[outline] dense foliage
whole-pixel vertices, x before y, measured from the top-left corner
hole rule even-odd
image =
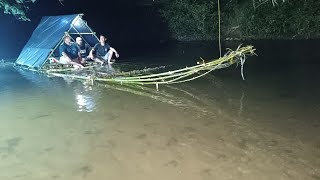
[[[217,33],[217,29],[212,27],[217,27],[218,24],[216,20],[217,18],[217,13],[213,8],[217,5],[216,1],[200,0],[196,1],[188,0],[170,0],[166,1],[162,1],[160,5],[160,11],[161,15],[165,20],[171,33],[174,38],[182,40],[205,39],[212,39],[212,35]]]
[[[25,21],[29,21],[31,20],[27,17],[26,12],[29,8],[29,4],[37,2],[37,0],[0,0],[0,10],[2,9],[5,15],[6,14],[10,14],[14,16],[19,20]],[[57,0],[61,3],[62,3],[63,0]]]
[[[223,1],[220,6],[221,10],[221,33],[224,38],[262,39],[279,38],[283,39],[312,38],[320,38],[320,0],[310,0],[306,1],[298,0],[292,0],[284,2],[254,0],[231,0],[229,1]],[[172,38],[182,40],[203,40],[216,39],[218,26],[217,0],[169,0],[160,2],[159,7],[161,15],[167,23],[171,33]]]
[[[241,36],[252,36],[256,38],[284,38],[288,39],[305,38],[320,38],[320,0],[310,0],[306,1],[300,0],[291,0],[279,5],[275,7],[269,6],[265,4],[256,9],[252,8],[240,8],[244,10],[234,14],[234,17],[239,20],[239,31]],[[250,7],[250,5],[244,5],[244,7]]]
[[[28,6],[24,3],[32,3],[36,1],[37,0],[0,0],[0,9],[3,9],[4,13],[7,14],[11,14],[17,18],[18,19],[24,21],[30,21],[30,19],[26,16],[25,12],[28,8]]]
[[[230,0],[224,1],[220,0],[221,18],[221,34],[223,38],[229,38],[233,39],[238,38],[248,39],[279,38],[293,39],[302,38],[320,38],[320,0]],[[161,15],[168,26],[172,38],[180,40],[210,40],[218,38],[218,8],[217,4],[218,0],[153,0],[157,6]],[[37,0],[0,0],[0,8],[4,13],[14,15],[18,20],[29,21],[25,13],[28,9],[29,4],[37,2]],[[56,0],[61,2],[64,0]]]

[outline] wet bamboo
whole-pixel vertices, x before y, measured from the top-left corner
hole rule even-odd
[[[237,49],[236,51],[232,51],[226,56],[224,56],[216,60],[215,60],[198,65],[184,68],[172,71],[170,71],[162,73],[148,75],[133,77],[126,77],[126,79],[146,78],[148,78],[158,76],[164,76],[170,74],[168,75],[178,72],[185,71],[196,68],[205,66],[209,67],[214,65],[221,64],[221,62],[225,62],[230,61],[234,59],[234,57],[239,56],[244,53],[252,53],[253,51],[253,46],[245,46],[247,47],[242,47]]]
[[[110,82],[130,84],[141,84],[139,85],[154,84],[158,85],[161,84],[169,84],[185,82],[193,80],[201,77],[223,66],[227,67],[239,61],[234,59],[236,58],[245,57],[245,54],[254,54],[254,50],[252,46],[248,46],[239,48],[235,51],[230,50],[225,56],[213,61],[202,64],[173,71],[162,73],[148,75],[131,77],[115,77],[117,78],[109,77],[104,77],[86,76],[67,74],[47,72],[50,74],[57,76],[64,77],[68,77],[78,79],[95,81]],[[191,76],[200,71],[207,71],[197,76]]]

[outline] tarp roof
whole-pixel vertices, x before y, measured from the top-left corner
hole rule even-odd
[[[32,36],[24,47],[16,61],[17,64],[27,66],[31,68],[39,68],[46,62],[49,57],[55,54],[54,52],[58,46],[62,41],[63,36],[68,33],[74,38],[80,35],[88,44],[92,46],[99,41],[94,34],[91,29],[87,24],[82,18],[82,15],[78,14],[74,14],[72,15],[50,16],[46,16],[42,18],[39,24],[32,34]]]

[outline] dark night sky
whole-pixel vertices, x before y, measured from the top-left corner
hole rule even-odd
[[[130,52],[130,50],[139,47],[138,49],[143,50],[146,48],[154,47],[158,45],[160,41],[167,38],[166,27],[161,21],[154,7],[152,6],[141,6],[145,2],[149,3],[149,0],[119,0],[115,1],[105,0],[64,0],[63,5],[60,4],[58,0],[38,0],[38,2],[34,4],[29,4],[30,8],[27,12],[27,16],[31,19],[31,22],[25,22],[17,20],[13,16],[0,13],[0,20],[1,24],[0,33],[0,58],[16,58],[29,38],[43,16],[71,14],[83,13],[85,19],[90,27],[98,34],[106,34],[111,45],[121,52]]]

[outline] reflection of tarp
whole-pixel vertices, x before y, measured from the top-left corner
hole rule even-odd
[[[29,81],[35,84],[39,87],[45,87],[45,88],[49,87],[54,86],[48,77],[42,73],[37,72],[24,69],[20,68],[16,68],[16,72],[17,70],[21,75],[23,77]]]
[[[92,46],[98,42],[98,39],[86,22],[82,19],[82,15],[78,14],[73,15],[53,16],[49,16],[43,17],[27,43],[24,47],[17,60],[16,59],[16,63],[20,65],[24,65],[33,68],[39,68],[52,56],[58,56],[57,48],[62,41],[64,34],[66,33],[70,34],[73,39],[77,36],[81,36],[85,42]]]

